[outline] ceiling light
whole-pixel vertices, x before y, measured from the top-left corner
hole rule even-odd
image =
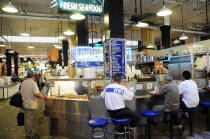
[[[1,58],[5,57],[5,55],[1,54],[0,56]]]
[[[176,44],[180,42],[177,38],[176,40],[173,41],[174,44]]]
[[[1,40],[0,45],[0,47],[5,47],[6,46]]]
[[[72,14],[70,17],[71,19],[76,20],[80,20],[85,19],[85,16],[81,14]]]
[[[160,16],[167,16],[172,14],[172,11],[164,5],[163,6],[158,12],[157,15]]]
[[[6,59],[2,59],[3,63],[4,62],[8,61]]]
[[[11,53],[14,53],[14,50],[10,50],[7,52]]]
[[[23,36],[29,36],[30,34],[26,32],[24,32],[19,35]]]
[[[56,47],[58,45],[55,44],[52,46]]]
[[[139,21],[141,22],[137,22],[139,23],[135,25],[138,27],[145,27],[149,25],[148,23],[143,22]]]
[[[179,40],[187,40],[188,39],[188,35],[187,37],[184,33],[179,37]]]
[[[146,47],[149,48],[154,48],[154,46],[150,44]]]
[[[4,6],[2,9],[3,11],[8,12],[14,13],[18,12],[17,8],[10,3],[12,2],[9,2],[9,4]]]
[[[54,48],[61,49],[62,49],[62,47],[58,45],[59,46],[57,46]]]
[[[67,31],[65,31],[64,34],[67,35],[74,35],[75,33],[73,31],[69,30]]]
[[[35,47],[33,46],[28,46],[28,48],[33,49]]]
[[[23,55],[19,55],[19,58],[24,58],[26,56]]]
[[[61,35],[56,38],[61,39],[67,38],[65,36]]]

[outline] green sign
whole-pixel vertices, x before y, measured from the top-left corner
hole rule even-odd
[[[30,64],[27,63],[21,63],[22,66],[26,66]]]
[[[94,14],[98,15],[102,14],[104,5],[104,1],[106,0],[58,0],[58,12],[61,13],[75,13],[90,14]]]

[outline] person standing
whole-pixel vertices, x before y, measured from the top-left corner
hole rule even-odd
[[[184,71],[182,74],[182,81],[179,85],[179,91],[180,95],[182,95],[180,103],[180,108],[181,108],[184,113],[185,111],[185,116],[188,117],[187,111],[187,107],[188,108],[196,107],[199,103],[200,100],[199,97],[197,85],[192,79],[191,81],[191,73],[188,71]]]
[[[162,87],[158,87],[158,88],[155,93],[157,95],[162,95],[164,98],[164,103],[160,105],[157,105],[153,107],[153,110],[160,112],[164,112],[164,120],[166,121],[167,112],[170,112],[175,111],[179,109],[180,99],[179,89],[177,84],[173,83],[173,79],[171,75],[168,75],[164,77],[164,81],[165,85]],[[178,117],[178,115],[174,115],[174,123],[179,126],[179,135],[181,135],[183,133],[184,129],[184,127],[182,126]]]
[[[23,103],[24,119],[26,138],[29,139],[35,138],[39,138],[40,137],[36,134],[34,134],[33,130],[36,117],[37,102],[37,98],[42,99],[48,97],[44,95],[41,95],[38,87],[36,82],[34,81],[35,77],[34,72],[30,70],[30,71],[27,72],[27,79],[22,82],[20,91],[22,96]]]
[[[115,74],[113,78],[113,83],[107,86],[101,94],[101,98],[104,98],[105,100],[105,104],[107,108],[111,118],[121,119],[122,118],[126,118],[130,119],[130,125],[131,127],[135,127],[138,125],[140,117],[139,115],[128,108],[125,107],[125,100],[132,100],[134,96],[134,94],[129,88],[122,85],[121,84],[122,81],[121,76],[120,74]]]

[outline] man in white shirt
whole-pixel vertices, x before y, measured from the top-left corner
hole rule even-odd
[[[139,115],[128,108],[125,107],[125,100],[132,100],[134,96],[134,93],[128,88],[122,85],[120,85],[122,81],[120,74],[115,74],[113,78],[113,83],[107,86],[101,94],[101,97],[105,99],[105,104],[107,108],[111,118],[121,119],[122,118],[126,118],[130,119],[130,126],[132,127],[136,127],[138,124],[140,116]]]
[[[183,112],[187,112],[187,108],[197,107],[196,106],[198,105],[200,100],[199,97],[197,85],[192,79],[191,81],[191,73],[188,71],[184,71],[182,74],[182,81],[179,85],[179,92],[181,96],[182,94],[182,97],[180,103],[180,108],[181,108]]]
[[[38,138],[40,137],[38,135],[33,133],[33,129],[36,117],[37,99],[38,98],[45,98],[48,96],[41,95],[38,87],[36,82],[34,81],[35,77],[35,76],[34,72],[30,70],[30,71],[27,72],[27,79],[22,82],[20,92],[21,90],[21,94],[23,101],[23,106],[24,116],[24,120],[26,136],[27,139]]]

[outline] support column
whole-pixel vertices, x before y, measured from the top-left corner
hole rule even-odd
[[[11,61],[12,55],[9,53],[7,52],[10,50],[7,49],[5,54],[6,56],[6,58],[7,62],[6,60],[7,70],[7,76],[11,76],[12,75],[12,71],[11,67],[12,69]]]
[[[85,19],[83,20],[77,21],[76,24],[77,40],[77,46],[87,46],[88,44],[88,28],[87,19]]]
[[[170,38],[170,34],[171,26],[169,25],[164,25],[160,27],[161,32],[162,36],[162,48],[164,49],[172,47],[171,46]]]
[[[63,58],[64,66],[68,66],[68,55],[69,45],[68,41],[64,40],[62,41],[63,47]]]
[[[62,66],[62,50],[59,50],[59,57],[58,62],[59,66]]]
[[[19,55],[16,51],[14,54],[14,72],[16,75],[17,77],[18,75],[18,55]]]
[[[124,38],[124,19],[123,0],[105,0],[104,9],[104,17],[105,29],[106,31],[110,30],[110,38]]]

